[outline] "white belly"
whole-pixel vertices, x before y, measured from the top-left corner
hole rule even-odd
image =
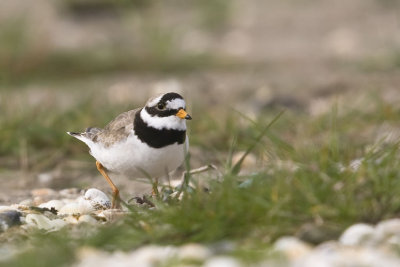
[[[91,153],[101,164],[109,170],[114,172],[123,174],[133,178],[146,177],[145,173],[155,178],[160,177],[174,170],[182,164],[187,150],[187,146],[188,142],[180,145],[174,144],[161,148],[153,148],[142,142],[132,132],[125,141],[113,144],[112,146],[106,148],[98,143],[94,143],[90,145]]]

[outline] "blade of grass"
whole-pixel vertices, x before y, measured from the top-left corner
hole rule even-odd
[[[249,154],[256,146],[266,134],[267,132],[274,123],[282,116],[285,111],[283,110],[276,116],[274,118],[261,132],[257,137],[255,141],[245,152],[239,160],[232,168],[229,172],[233,175],[237,175],[239,172],[242,164],[244,160]]]

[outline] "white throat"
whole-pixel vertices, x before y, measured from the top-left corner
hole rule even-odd
[[[155,128],[159,130],[163,129],[182,130],[182,131],[186,130],[186,123],[185,119],[181,119],[174,115],[173,115],[166,117],[151,116],[146,110],[147,109],[143,108],[140,113],[140,115],[144,122],[149,126]]]

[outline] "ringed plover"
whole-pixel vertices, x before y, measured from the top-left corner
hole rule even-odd
[[[94,127],[89,127],[85,131],[80,133],[72,132],[66,132],[70,135],[84,142],[90,149],[90,153],[96,160],[96,165],[98,170],[104,177],[112,188],[113,194],[113,207],[115,207],[115,202],[119,197],[119,190],[107,174],[107,170],[132,177],[143,177],[147,175],[157,178],[166,174],[174,170],[181,165],[188,150],[188,139],[186,133],[186,120],[192,120],[191,116],[186,111],[186,105],[182,96],[177,93],[171,92],[150,99],[143,108],[128,111],[119,115],[107,125],[103,129]]]

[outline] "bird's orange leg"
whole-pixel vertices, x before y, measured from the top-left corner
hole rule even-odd
[[[115,207],[119,206],[119,190],[114,184],[106,172],[105,169],[102,164],[98,161],[96,161],[96,166],[98,170],[103,176],[109,184],[112,189],[113,194],[112,203],[112,208],[117,208]]]

